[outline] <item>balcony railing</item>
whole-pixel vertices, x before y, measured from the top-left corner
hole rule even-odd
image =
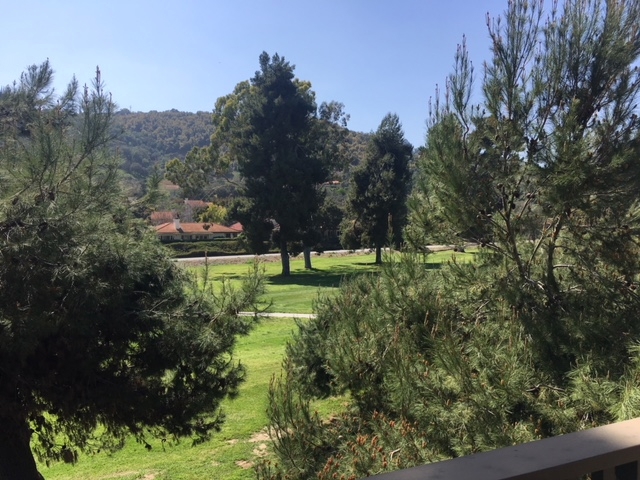
[[[456,480],[460,479],[481,480],[555,480],[578,479],[589,474],[593,480],[640,480],[640,469],[637,464],[640,459],[640,418],[528,443],[393,472],[375,476],[375,480]]]

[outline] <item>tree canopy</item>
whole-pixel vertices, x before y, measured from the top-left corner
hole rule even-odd
[[[17,83],[0,91],[0,349],[0,479],[41,479],[33,459],[74,461],[78,451],[118,448],[130,433],[143,443],[148,435],[205,437],[220,424],[219,401],[234,391],[243,377],[243,369],[231,357],[236,335],[248,332],[253,321],[236,317],[235,312],[252,304],[259,284],[256,278],[235,292],[226,288],[217,296],[191,283],[167,256],[148,226],[132,218],[130,206],[119,188],[118,160],[109,146],[114,105],[103,87],[99,70],[92,86],[80,90],[75,78],[60,96],[51,87],[53,72],[48,62],[29,68]]]
[[[235,206],[234,215],[243,225],[249,244],[255,252],[262,253],[270,241],[280,249],[283,275],[289,275],[289,245],[293,242],[303,242],[312,227],[313,216],[323,204],[324,196],[321,184],[327,181],[334,165],[338,162],[341,139],[346,136],[346,119],[341,104],[335,102],[323,103],[318,109],[310,82],[298,80],[294,74],[294,66],[277,54],[272,57],[264,51],[259,58],[260,68],[250,80],[239,83],[232,93],[217,100],[213,115],[214,130],[210,146],[204,149],[193,149],[183,162],[175,161],[167,166],[168,174],[183,183],[206,182],[207,173],[223,173],[236,164],[242,178],[241,193],[244,199]]]
[[[388,113],[383,119],[377,130],[370,139],[364,162],[353,174],[348,200],[350,211],[356,218],[347,220],[344,238],[350,235],[359,236],[362,245],[376,247],[376,263],[382,263],[381,250],[391,235],[393,243],[397,246],[402,245],[403,233],[407,215],[407,197],[411,188],[411,173],[409,163],[412,157],[413,146],[405,140],[401,124],[397,115]]]
[[[303,327],[288,349],[285,374],[272,384],[269,410],[279,465],[263,463],[260,478],[359,477],[557,435],[640,415],[639,297],[640,267],[640,123],[638,116],[640,33],[640,1],[568,0],[544,12],[542,1],[514,0],[503,16],[487,22],[493,50],[482,81],[483,102],[472,106],[473,69],[464,42],[460,45],[445,94],[432,104],[427,141],[418,161],[418,186],[412,194],[409,235],[419,252],[430,238],[476,240],[481,245],[473,263],[462,263],[455,257],[438,271],[429,271],[419,255],[407,255],[398,262],[386,265],[380,278],[360,278],[345,286],[339,296],[319,302],[317,318]],[[349,391],[353,405],[329,423],[310,412],[310,401],[317,396]]]

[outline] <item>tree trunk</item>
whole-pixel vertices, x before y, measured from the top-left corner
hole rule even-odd
[[[290,259],[287,248],[286,242],[281,242],[280,246],[280,250],[282,267],[282,276],[290,276]]]
[[[0,480],[43,480],[42,475],[38,471],[36,465],[30,446],[30,439],[31,433],[27,422],[22,419],[18,420],[14,418],[0,417]]]
[[[376,255],[375,264],[382,264],[382,247],[380,246],[376,246]]]
[[[305,269],[312,269],[311,254],[310,248],[306,247],[305,247],[303,251],[304,255],[304,261]]]

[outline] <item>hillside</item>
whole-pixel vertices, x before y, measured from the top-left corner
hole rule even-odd
[[[167,161],[176,158],[182,158],[195,146],[203,147],[209,144],[212,129],[210,112],[183,112],[173,109],[168,111],[132,112],[123,108],[114,116],[114,127],[117,138],[113,144],[123,159],[123,170],[138,180],[145,180],[156,165],[162,169]],[[350,170],[361,162],[370,134],[350,131],[345,146],[345,154],[344,165],[335,176],[346,188],[346,183],[350,177]]]
[[[114,130],[119,135],[113,144],[123,158],[123,169],[134,177],[140,180],[145,179],[150,173],[155,165],[162,167],[168,160],[176,157],[181,158],[195,146],[207,146],[212,132],[211,114],[207,112],[192,113],[179,111],[174,109],[169,111],[133,112],[123,108],[114,116]]]

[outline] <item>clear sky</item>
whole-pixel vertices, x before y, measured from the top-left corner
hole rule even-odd
[[[295,74],[300,78],[311,81],[319,102],[334,100],[342,102],[351,117],[349,128],[366,132],[375,130],[386,113],[393,112],[399,115],[408,140],[417,147],[424,143],[429,99],[451,71],[456,47],[465,33],[478,82],[482,74],[482,62],[490,56],[485,14],[498,15],[506,10],[507,0],[98,0],[23,0],[4,2],[0,10],[0,85],[10,84],[29,65],[50,59],[60,90],[74,73],[81,83],[89,83],[98,64],[107,87],[120,107],[138,111],[178,109],[184,111],[211,111],[217,98],[230,92],[237,83],[253,76],[261,52],[278,53],[296,66]]]

